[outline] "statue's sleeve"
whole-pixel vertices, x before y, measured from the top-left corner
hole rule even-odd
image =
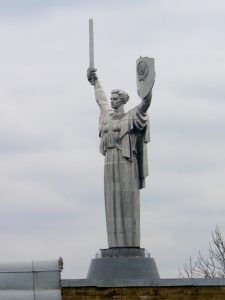
[[[139,187],[140,189],[144,187],[145,187],[145,179],[148,175],[148,169],[147,148],[147,143],[150,142],[150,134],[149,121],[148,114],[140,109],[138,105],[137,107],[133,109],[132,114],[133,112],[133,122],[134,126],[138,129],[139,133],[137,135],[136,145],[137,157],[138,168],[139,180]]]
[[[99,81],[100,80],[96,80],[94,88],[95,88],[95,97],[96,101],[100,108],[101,112],[107,111],[109,110],[109,106],[107,98],[105,93]]]
[[[139,109],[139,106],[136,106],[128,112],[123,120],[120,134],[120,138],[122,138],[127,134],[131,132],[132,130],[136,128],[139,132],[144,134],[145,139],[144,140],[146,143],[150,141],[149,125],[149,121],[148,114],[144,112]]]
[[[101,133],[102,125],[104,121],[108,116],[110,112],[110,109],[106,95],[99,81],[100,80],[96,80],[94,88],[95,88],[95,97],[96,101],[99,106],[100,110],[99,125],[99,134],[101,137]]]
[[[125,117],[121,128],[120,136],[122,143],[122,155],[131,161],[132,161],[133,152],[135,151],[136,153],[138,169],[139,181],[139,189],[143,188],[145,185],[145,179],[148,175],[147,147],[147,144],[150,140],[150,135],[148,115],[139,109],[138,106],[128,112]],[[136,135],[135,136],[135,148],[133,148],[132,136]]]
[[[147,113],[140,110],[140,106],[135,106],[137,107],[133,108],[132,113],[133,126],[139,130],[142,135],[143,133],[144,141],[146,143],[150,142],[150,133],[149,118]]]
[[[138,130],[142,131],[148,124],[148,115],[147,113],[142,111],[138,105],[137,107],[135,107],[132,111],[132,117],[134,125]]]

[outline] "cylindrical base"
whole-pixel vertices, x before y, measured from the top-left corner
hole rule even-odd
[[[156,280],[160,278],[154,259],[149,257],[144,257],[144,249],[136,248],[127,248],[113,248],[105,249],[101,250],[101,257],[99,258],[92,259],[88,272],[87,279],[98,280],[104,280],[108,281],[113,280],[119,280],[123,279],[132,280],[141,280],[145,279],[152,280]]]

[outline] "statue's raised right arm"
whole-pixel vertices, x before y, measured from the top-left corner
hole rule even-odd
[[[100,108],[101,112],[103,112],[110,109],[106,94],[105,93],[98,78],[96,74],[97,69],[95,68],[91,68],[89,67],[87,71],[87,78],[90,83],[90,84],[94,86],[95,94],[96,101]]]

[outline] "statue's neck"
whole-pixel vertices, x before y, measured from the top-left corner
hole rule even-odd
[[[119,118],[123,116],[125,114],[124,107],[122,104],[119,108],[113,110],[113,117],[115,118]]]

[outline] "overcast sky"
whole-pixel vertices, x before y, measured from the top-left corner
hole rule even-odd
[[[225,233],[225,138],[225,2],[221,0],[155,0],[129,1],[9,0],[0,0],[0,186],[0,219],[1,261],[22,261],[54,259],[62,256],[64,260],[63,278],[85,278],[90,261],[99,249],[107,247],[103,191],[103,156],[99,153],[98,124],[99,111],[94,98],[93,89],[86,80],[86,70],[88,66],[88,18],[93,17],[95,28],[95,61],[99,77],[108,96],[113,88],[121,88],[129,93],[131,99],[127,105],[128,109],[138,104],[140,100],[137,96],[135,66],[138,56],[155,57],[156,75],[152,104],[149,111],[151,126],[151,142],[148,149],[150,172],[146,189],[141,191],[141,246],[147,249],[155,259],[162,278],[177,277],[179,269],[189,260],[189,256],[197,257],[199,249],[206,253],[212,232],[217,225]]]

